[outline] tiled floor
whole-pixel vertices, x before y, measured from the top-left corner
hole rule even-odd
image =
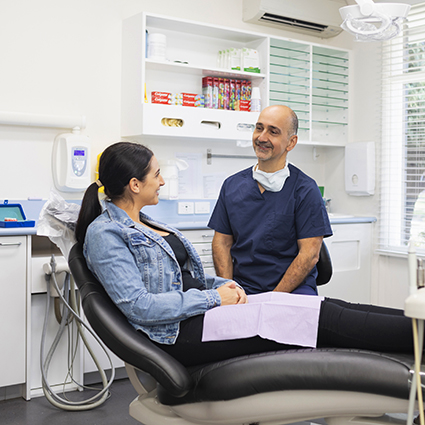
[[[3,425],[136,425],[141,423],[130,417],[128,412],[130,403],[137,395],[135,390],[127,379],[122,379],[113,382],[111,389],[111,397],[99,407],[92,410],[77,412],[65,411],[52,406],[45,397],[37,397],[29,401],[19,398],[0,402],[0,424]],[[87,392],[74,392],[68,393],[70,398],[77,401],[77,397],[87,399]]]
[[[30,401],[26,401],[21,398],[17,398],[10,400],[0,401],[0,424],[3,425],[137,425],[141,424],[131,417],[128,412],[130,403],[137,395],[134,389],[128,379],[120,379],[113,382],[111,389],[111,397],[102,405],[92,410],[77,412],[65,411],[52,406],[45,397],[40,397],[34,398]],[[87,391],[82,393],[76,392],[67,393],[70,398],[75,401],[79,399],[87,399],[88,395]],[[322,420],[315,420],[315,423],[300,422],[292,425],[326,425],[326,421]],[[406,415],[394,415],[394,425],[401,420],[405,423]]]

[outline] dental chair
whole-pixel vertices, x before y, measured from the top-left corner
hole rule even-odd
[[[407,412],[413,356],[345,349],[301,349],[249,355],[195,367],[187,368],[156,346],[142,333],[135,330],[109,298],[101,285],[87,268],[81,245],[76,243],[69,254],[69,265],[74,279],[80,291],[84,312],[91,326],[108,348],[125,362],[128,375],[138,395],[130,405],[130,415],[144,425],[257,424],[276,425],[324,418],[329,425],[344,424],[355,422],[367,424],[388,423],[397,423],[397,419],[384,414]]]

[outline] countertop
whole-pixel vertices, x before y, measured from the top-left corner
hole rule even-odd
[[[207,224],[211,213],[203,214],[190,214],[180,215],[177,213],[178,209],[178,202],[183,200],[160,200],[159,205],[145,207],[143,211],[150,216],[158,220],[166,223],[180,230],[185,230],[208,229]],[[27,220],[35,220],[35,227],[0,228],[0,236],[33,235],[37,235],[37,223],[43,206],[47,200],[35,199],[37,200],[7,200],[11,203],[18,203],[22,205]],[[329,215],[331,224],[345,224],[368,223],[375,222],[377,218],[369,216],[355,216],[347,214],[331,213]],[[203,199],[199,200],[187,200],[190,202],[209,202],[211,212],[215,204],[215,200],[208,200]],[[0,199],[0,203],[5,202]],[[77,201],[71,201],[73,204]]]

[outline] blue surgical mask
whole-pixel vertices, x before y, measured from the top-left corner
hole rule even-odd
[[[267,173],[263,171],[257,169],[259,164],[254,165],[252,171],[253,179],[260,183],[263,188],[268,191],[274,192],[278,192],[282,189],[284,184],[286,180],[290,174],[288,164],[287,162],[284,168],[273,173]]]

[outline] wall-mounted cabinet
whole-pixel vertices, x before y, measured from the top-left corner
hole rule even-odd
[[[259,87],[263,106],[278,104],[288,105],[297,113],[299,120],[299,143],[327,146],[345,146],[348,138],[348,93],[349,51],[316,45],[227,28],[149,14],[141,13],[125,20],[123,24],[122,96],[122,133],[123,137],[150,136],[234,140],[251,140],[251,133],[259,113],[156,104],[151,103],[151,92],[182,93],[202,93],[202,78],[206,76],[250,81],[253,87]],[[218,51],[231,48],[252,48],[259,53],[261,74],[220,68],[218,61]],[[147,59],[147,36],[155,32],[166,36],[166,60]]]
[[[272,38],[270,42],[270,104],[284,104],[290,107],[297,113],[299,120],[299,142],[306,144],[337,146],[343,146],[347,143],[348,131],[348,85],[349,57],[348,51],[333,49],[285,40]]]
[[[251,81],[252,87],[259,87],[263,103],[268,103],[268,71],[269,41],[267,37],[252,33],[225,28],[142,13],[123,21],[122,100],[122,133],[124,137],[144,135],[149,136],[168,136],[190,138],[227,139],[250,140],[252,127],[259,113],[156,104],[152,104],[150,100],[152,92],[183,93],[202,93],[202,77],[209,76]],[[218,66],[218,52],[224,49],[245,47],[257,50],[259,54],[261,73],[228,70]],[[160,61],[146,58],[146,46],[147,34],[160,33],[166,35],[166,60]],[[171,119],[177,120],[181,126],[167,126]]]

